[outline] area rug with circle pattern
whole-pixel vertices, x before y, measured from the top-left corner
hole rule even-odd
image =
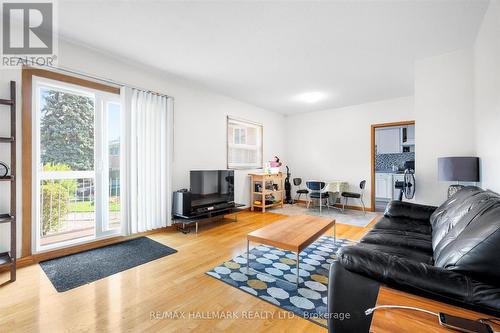
[[[261,299],[325,327],[327,323],[324,316],[327,312],[327,296],[328,274],[331,263],[336,259],[336,253],[338,249],[344,246],[356,243],[349,240],[338,238],[335,244],[333,237],[323,236],[300,253],[299,260],[299,288],[296,287],[296,253],[265,245],[260,245],[251,249],[249,257],[250,268],[247,272],[247,265],[246,252],[212,269],[207,274],[226,283]]]

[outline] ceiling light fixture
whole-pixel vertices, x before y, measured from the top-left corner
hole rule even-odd
[[[316,91],[314,92],[309,92],[303,93],[297,96],[296,99],[303,102],[310,103],[316,103],[326,98],[327,95],[326,94],[321,92]]]

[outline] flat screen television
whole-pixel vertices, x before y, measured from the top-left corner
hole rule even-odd
[[[190,172],[191,207],[199,207],[212,205],[222,203],[230,203],[234,202],[234,170],[198,170]]]

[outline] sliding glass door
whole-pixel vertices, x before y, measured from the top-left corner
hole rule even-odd
[[[109,101],[106,104],[106,115],[107,119],[105,121],[107,128],[105,132],[106,136],[104,141],[106,145],[105,149],[108,154],[106,158],[107,165],[104,166],[107,173],[104,178],[105,182],[104,191],[107,191],[104,210],[106,212],[107,216],[103,225],[103,232],[121,229],[120,220],[120,135],[121,125],[120,103]]]
[[[35,247],[37,252],[71,245],[120,233],[120,101],[117,95],[43,78],[34,77],[33,84],[33,148],[35,165],[34,171],[36,216],[34,225]]]

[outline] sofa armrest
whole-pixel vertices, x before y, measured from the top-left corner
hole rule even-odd
[[[384,214],[386,217],[390,217],[407,218],[411,219],[429,221],[432,214],[438,207],[432,206],[422,205],[418,204],[400,201],[391,201],[387,206]]]
[[[339,252],[337,257],[341,265],[348,270],[376,280],[391,286],[420,291],[426,294],[430,294],[475,306],[480,307],[494,313],[500,313],[500,288],[470,278],[460,273],[406,259],[401,257],[366,248],[361,245],[343,247]]]
[[[351,332],[364,333],[368,333],[371,325],[372,315],[366,315],[365,310],[376,306],[380,283],[373,279],[346,270],[338,261],[334,261],[330,267],[328,284],[327,313],[328,327],[330,333],[346,333]]]

